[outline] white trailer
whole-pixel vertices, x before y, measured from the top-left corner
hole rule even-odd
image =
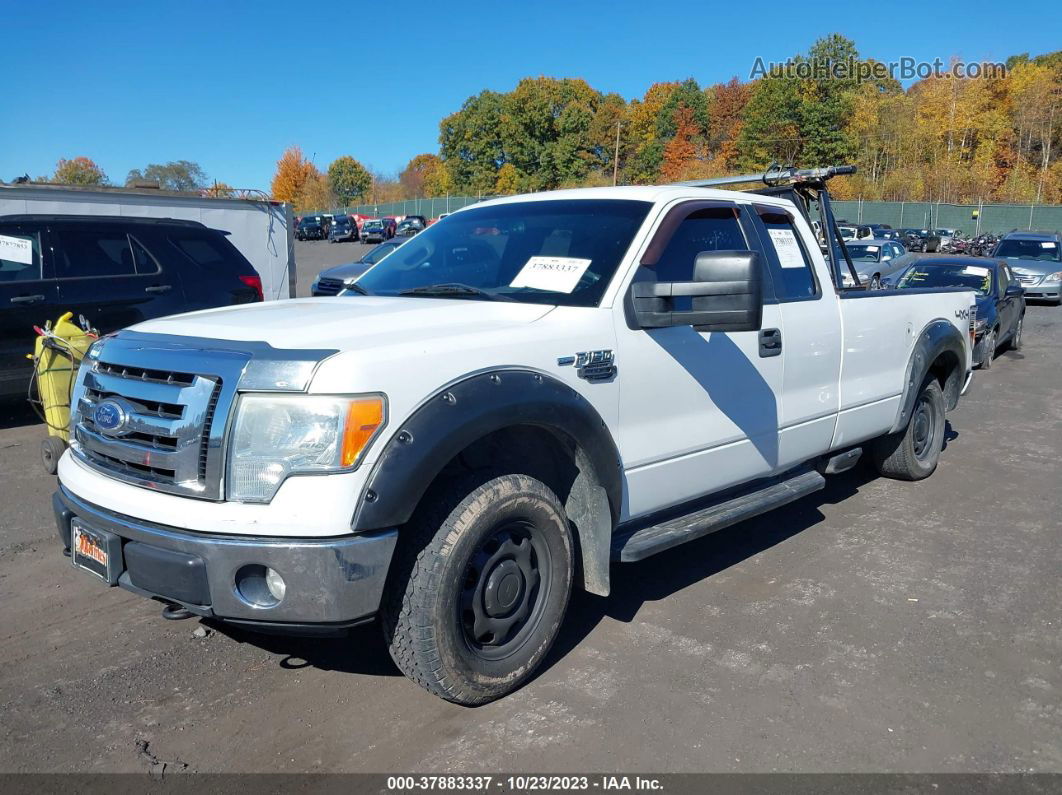
[[[0,185],[0,216],[34,214],[95,215],[169,218],[197,221],[211,228],[226,232],[229,239],[250,262],[261,277],[264,297],[266,301],[294,297],[296,285],[292,207],[286,203],[254,198],[218,198],[150,189],[37,185]]]

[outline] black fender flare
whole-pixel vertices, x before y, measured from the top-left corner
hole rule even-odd
[[[439,390],[409,415],[393,432],[380,453],[359,495],[351,526],[356,533],[395,527],[406,523],[433,480],[451,460],[472,443],[496,431],[515,426],[536,426],[566,435],[577,444],[579,475],[571,491],[579,504],[567,503],[569,519],[576,525],[582,553],[584,584],[589,591],[607,596],[610,540],[622,500],[622,461],[608,427],[594,407],[579,392],[548,374],[522,369],[499,369],[470,375]]]
[[[945,405],[949,411],[957,404],[962,383],[966,358],[966,340],[952,323],[939,318],[926,325],[920,333],[908,362],[902,395],[896,419],[889,433],[898,432],[906,428],[912,414],[919,390],[932,365],[942,353],[951,352],[956,356],[958,363],[958,372],[950,375],[944,389]]]

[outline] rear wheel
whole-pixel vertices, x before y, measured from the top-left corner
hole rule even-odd
[[[573,576],[573,549],[566,516],[558,499],[544,483],[524,475],[506,475],[467,483],[455,493],[466,494],[455,507],[450,503],[416,517],[404,528],[383,601],[382,624],[392,658],[404,674],[435,695],[468,706],[489,702],[519,688],[535,672],[554,642],[568,604]]]
[[[874,440],[871,447],[872,459],[878,472],[885,477],[912,481],[926,478],[934,472],[939,460],[945,428],[945,405],[942,391],[936,379],[931,376],[924,382],[916,400],[909,423],[904,430]]]

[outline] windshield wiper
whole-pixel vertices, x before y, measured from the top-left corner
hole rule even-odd
[[[351,291],[361,295],[371,295],[370,291],[361,285],[355,282],[353,283],[345,284],[344,287],[345,290]]]
[[[495,300],[515,301],[511,297],[490,293],[480,288],[460,283],[442,283],[438,284],[428,285],[403,290],[398,293],[400,296],[413,295],[448,297],[478,297]]]

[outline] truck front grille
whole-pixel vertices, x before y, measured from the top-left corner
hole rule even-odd
[[[222,387],[222,379],[218,376],[135,367],[97,360],[85,371],[77,397],[74,429],[75,451],[86,463],[115,477],[162,490],[194,496],[216,496],[209,493],[208,470],[210,433]],[[101,421],[100,407],[104,406],[105,425]]]

